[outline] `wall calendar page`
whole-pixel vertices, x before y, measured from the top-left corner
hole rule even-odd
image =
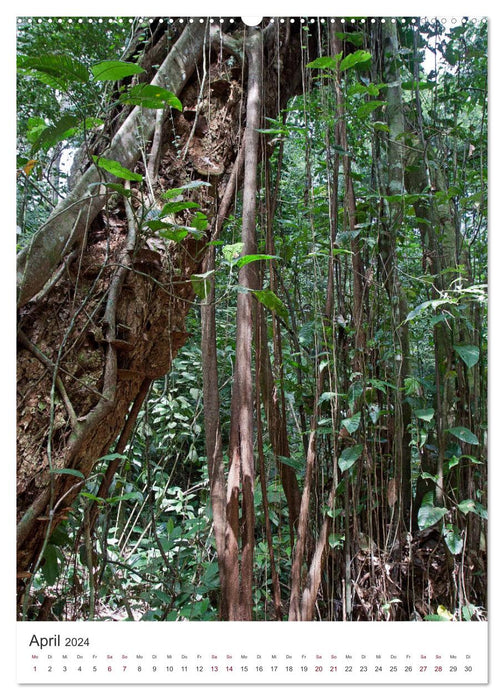
[[[29,15],[16,17],[17,445],[16,500],[16,647],[18,687],[72,685],[221,686],[488,685],[488,668],[488,19],[481,16],[349,15],[337,7],[252,17],[234,12],[187,16],[180,5],[149,15]]]

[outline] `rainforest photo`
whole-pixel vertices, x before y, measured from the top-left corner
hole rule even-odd
[[[17,619],[28,621],[369,621],[467,622],[487,620],[487,298],[488,294],[487,157],[487,22],[484,18],[364,17],[265,17],[250,27],[239,17],[17,17],[17,204]]]

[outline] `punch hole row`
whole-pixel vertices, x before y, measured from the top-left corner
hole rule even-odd
[[[54,18],[50,17],[40,18],[17,18],[18,25],[26,20],[29,24],[42,24],[46,22],[50,24],[75,24],[79,25],[86,24],[131,24],[137,19],[142,21],[147,20],[151,23],[155,20],[169,24],[200,23],[207,21],[211,23],[224,23],[225,18],[143,18],[111,18],[92,17],[86,18],[66,17]],[[367,18],[354,19],[318,18],[290,17],[292,18],[275,17],[269,19],[270,23],[278,22],[282,24],[287,22],[294,23],[297,19],[302,23],[312,24],[318,21],[323,24],[327,21],[333,24],[338,22],[342,24],[364,24]],[[433,22],[437,20],[446,25],[465,24],[471,23],[486,22],[487,18],[483,17],[475,18],[439,17],[423,18],[419,21],[428,21]],[[409,24],[413,26],[418,25],[417,18],[391,18],[391,22],[405,25]],[[371,23],[385,23],[386,19],[373,17],[369,19]],[[228,19],[232,25],[237,21],[233,18]]]

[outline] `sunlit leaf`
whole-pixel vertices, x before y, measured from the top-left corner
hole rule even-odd
[[[240,268],[250,263],[262,260],[279,259],[278,256],[262,254],[254,254],[252,255],[248,255],[240,257],[236,261],[236,267]]]
[[[433,418],[435,413],[434,409],[430,408],[425,408],[427,409],[418,409],[414,411],[414,415],[421,420],[423,420],[427,422],[430,422]]]
[[[197,203],[189,201],[179,201],[177,202],[169,202],[163,206],[160,216],[163,217],[167,216],[169,214],[177,213],[189,209],[198,208],[199,205]]]
[[[385,101],[379,100],[370,100],[361,105],[357,110],[357,116],[360,118],[365,118],[371,114],[375,110],[387,104]]]
[[[443,528],[443,537],[446,545],[449,550],[453,555],[457,555],[462,551],[464,542],[462,537],[461,537],[459,529],[455,527],[450,524]]]
[[[92,156],[93,160],[98,167],[121,179],[139,182],[143,181],[143,175],[135,173],[124,167],[117,161],[108,159],[101,156]]]
[[[342,473],[352,467],[354,463],[358,460],[361,455],[363,451],[363,445],[357,445],[350,447],[343,450],[338,460],[338,465]]]
[[[457,427],[449,428],[447,431],[462,441],[470,444],[477,445],[479,444],[479,440],[475,434],[467,428],[463,426],[459,426]]]
[[[424,497],[420,508],[418,512],[418,525],[420,530],[423,530],[436,524],[449,511],[443,507],[435,506],[433,501],[434,497],[433,492],[428,492]]]
[[[362,50],[358,50],[346,56],[341,62],[340,67],[340,71],[344,71],[360,63],[368,62],[371,58],[371,54],[367,51]]]
[[[182,112],[183,107],[182,104],[176,95],[164,88],[149,84],[141,84],[131,87],[121,98],[121,102],[125,104],[140,106],[152,109],[163,109],[167,107],[172,107]]]
[[[208,226],[208,218],[203,212],[199,211],[194,216],[191,220],[191,226],[194,227],[200,231],[205,231]]]
[[[439,616],[443,619],[448,621],[452,620],[454,616],[446,607],[442,605],[438,605],[438,606],[436,611],[438,616]]]
[[[47,54],[34,57],[22,56],[18,58],[18,67],[31,70],[35,76],[41,79],[48,84],[61,87],[70,81],[85,82],[89,81],[89,73],[87,67],[82,63],[66,54]]]
[[[335,58],[330,56],[321,56],[306,65],[307,68],[318,69],[335,69],[337,65],[337,62]]]
[[[243,242],[238,242],[234,244],[225,245],[222,249],[225,260],[230,263],[234,263],[240,256],[241,252],[243,248]]]
[[[92,66],[91,69],[94,81],[106,81],[110,80],[114,81],[118,81],[126,77],[137,74],[144,73],[145,71],[142,67],[137,64],[121,61],[104,61]]]
[[[361,418],[361,412],[358,412],[353,415],[349,417],[342,420],[341,423],[345,427],[349,434],[353,434],[358,428],[360,424]]]
[[[30,159],[22,168],[23,172],[27,175],[29,176],[34,168],[38,161],[33,159]]]

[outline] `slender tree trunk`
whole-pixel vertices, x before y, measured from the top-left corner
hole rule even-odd
[[[391,307],[393,332],[395,341],[395,354],[396,372],[394,380],[397,387],[394,399],[396,410],[394,425],[394,452],[393,459],[396,471],[393,478],[397,479],[400,485],[399,513],[403,529],[410,531],[411,478],[411,456],[409,427],[411,420],[411,406],[402,397],[406,377],[410,375],[410,350],[408,325],[405,321],[408,307],[406,297],[399,278],[396,253],[397,235],[403,220],[404,205],[400,198],[405,194],[404,174],[405,160],[404,137],[405,127],[400,80],[397,30],[396,25],[387,19],[381,28],[381,39],[380,43],[383,53],[383,82],[387,84],[386,95],[386,114],[388,127],[387,138],[382,141],[385,147],[386,159],[383,187],[388,199],[384,201],[384,213],[380,235],[380,260],[384,283]]]
[[[227,501],[228,521],[226,527],[226,579],[230,581],[228,603],[228,618],[232,620],[252,620],[252,600],[254,532],[254,494],[255,478],[254,455],[254,403],[252,373],[253,308],[252,290],[257,288],[257,275],[253,263],[241,267],[239,274],[239,284],[243,291],[238,292],[237,309],[236,354],[232,400],[230,450],[230,465],[228,478]],[[253,254],[257,251],[256,234],[256,206],[259,129],[261,116],[262,71],[262,35],[252,28],[247,39],[248,75],[247,124],[245,132],[245,147],[242,238],[244,256]],[[242,511],[240,523],[239,513],[240,490]],[[241,538],[241,559],[239,557]]]
[[[221,588],[221,617],[226,616],[228,607],[225,568],[226,489],[220,416],[219,385],[217,354],[215,271],[215,246],[210,245],[205,256],[202,272],[208,291],[201,308],[201,335],[205,438],[213,518]],[[219,235],[237,189],[243,165],[244,148],[242,143],[217,214],[211,242],[215,241]]]

